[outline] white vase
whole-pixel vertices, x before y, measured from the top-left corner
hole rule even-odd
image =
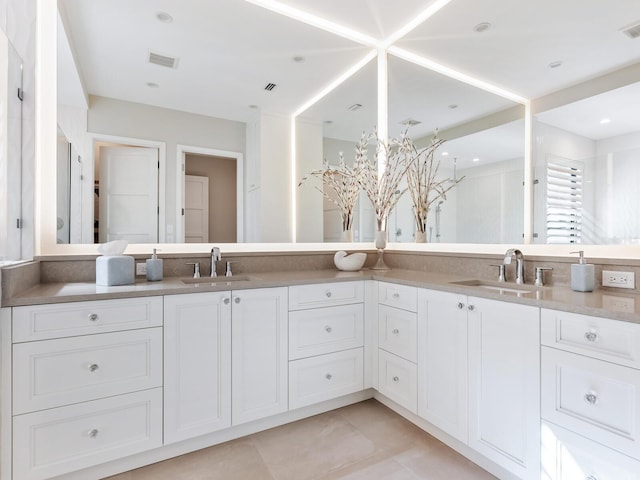
[[[385,248],[387,243],[387,234],[386,230],[378,230],[375,232],[374,243],[375,247],[379,250],[381,250]]]
[[[341,241],[344,242],[353,242],[354,237],[353,230],[349,229],[350,230],[343,230],[341,236]]]
[[[416,231],[415,234],[415,242],[418,243],[426,243],[426,232]]]

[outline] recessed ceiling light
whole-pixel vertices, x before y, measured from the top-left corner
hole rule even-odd
[[[607,124],[611,122],[611,119],[609,118],[603,118],[600,120],[600,124]]]
[[[440,154],[443,156],[447,156],[450,154],[446,151],[445,151]]]
[[[334,122],[331,120],[326,120],[322,123],[327,124],[331,124]]]
[[[479,162],[480,160],[480,159],[476,157],[475,159],[474,157],[472,161],[475,162]]]
[[[487,31],[491,26],[491,23],[487,22],[481,22],[474,26],[473,29],[475,32],[480,33]]]
[[[452,109],[457,109],[458,107],[458,105],[456,104],[451,104],[447,106],[449,107],[447,108],[454,110]]]
[[[157,12],[156,17],[158,20],[164,23],[172,23],[173,21],[173,17],[169,14],[165,12]]]
[[[301,56],[294,56],[293,59],[293,61],[297,63],[301,63],[305,61],[306,60],[305,57]]]
[[[252,104],[248,105],[248,108],[253,109],[257,109],[259,108],[258,105]]]
[[[159,86],[160,85],[154,82],[147,82],[146,85],[150,88],[158,88]]]
[[[561,61],[554,61],[548,64],[549,68],[557,68],[561,66],[562,66],[563,62]]]

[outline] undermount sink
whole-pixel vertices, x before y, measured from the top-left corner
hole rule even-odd
[[[245,281],[251,281],[257,278],[249,275],[235,275],[230,277],[222,276],[215,277],[185,278],[181,279],[182,283],[187,284],[222,284],[234,282]]]
[[[517,285],[509,286],[509,284],[481,280],[477,280],[467,280],[451,282],[449,284],[455,285],[475,287],[502,293],[507,293],[519,295],[534,294],[539,291],[538,287],[523,285]]]

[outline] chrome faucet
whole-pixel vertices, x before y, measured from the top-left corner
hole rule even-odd
[[[221,260],[221,255],[219,247],[213,247],[211,250],[211,268],[210,277],[217,277],[216,266],[217,268],[217,262]]]
[[[516,284],[525,284],[524,275],[524,258],[522,252],[518,249],[510,249],[506,251],[503,263],[505,265],[509,265],[514,255],[516,259],[516,275],[515,280]]]

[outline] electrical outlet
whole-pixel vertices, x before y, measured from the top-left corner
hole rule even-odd
[[[635,280],[633,272],[611,271],[603,270],[602,275],[602,287],[613,287],[620,288],[631,289],[635,288]]]
[[[146,275],[147,271],[146,261],[145,263],[136,263],[136,275]]]

